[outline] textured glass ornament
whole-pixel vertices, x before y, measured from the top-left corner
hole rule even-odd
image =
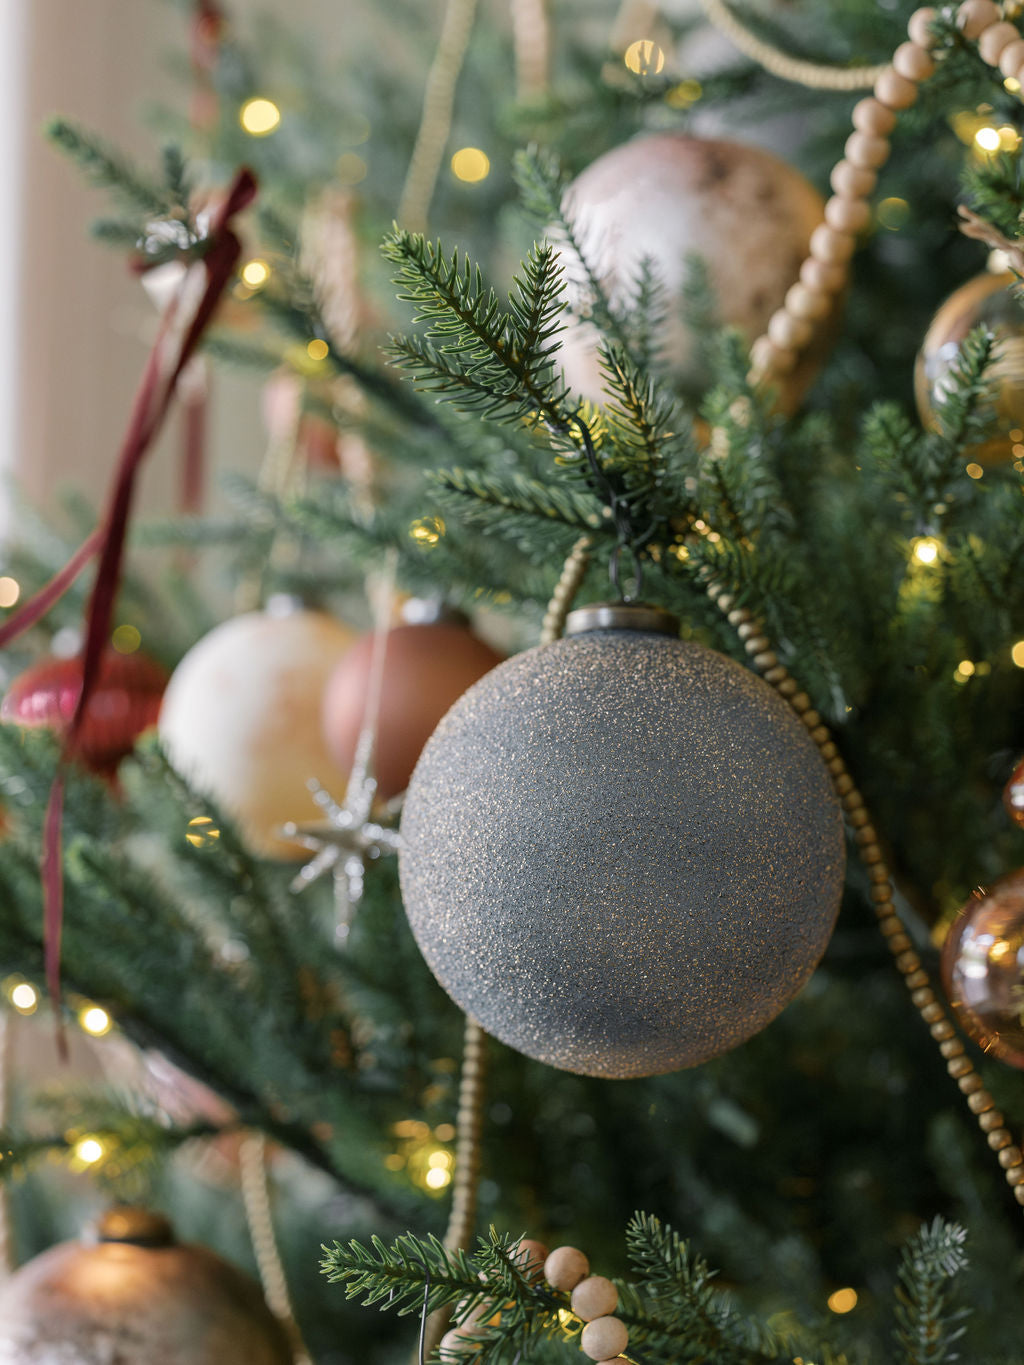
[[[942,954],[942,978],[948,997],[965,1031],[980,1044],[986,1052],[1016,1067],[1024,1068],[1024,869],[1001,878],[988,889],[974,892],[947,935]]]
[[[1011,274],[980,274],[952,293],[934,316],[918,355],[915,370],[915,396],[922,423],[932,431],[939,428],[933,407],[952,387],[951,375],[967,334],[982,323],[996,335],[997,343],[993,361],[985,371],[995,408],[998,429],[991,439],[970,449],[971,456],[987,464],[1010,460],[1014,445],[1021,441],[1010,433],[1024,427],[1024,308],[1010,290],[1017,278]]]
[[[60,1243],[28,1262],[0,1285],[0,1365],[282,1365],[293,1360],[284,1332],[265,1304],[258,1285],[205,1247],[177,1244],[166,1218],[136,1208],[113,1209],[100,1220],[97,1241]]]
[[[740,1043],[768,1023],[806,982],[826,946],[837,912],[843,879],[844,844],[838,803],[815,745],[785,702],[753,673],[714,651],[648,630],[602,629],[529,650],[494,668],[452,707],[428,743],[410,782],[402,819],[401,882],[408,918],[427,961],[445,989],[484,1029],[528,1055],[567,1070],[612,1078],[655,1074],[697,1064]]]
[[[800,172],[762,148],[668,131],[639,137],[607,152],[585,169],[567,189],[564,204],[583,256],[615,308],[626,309],[634,302],[641,266],[648,265],[664,292],[665,316],[654,336],[657,357],[671,377],[685,388],[697,390],[707,384],[696,335],[686,319],[685,291],[695,257],[705,265],[719,321],[742,330],[750,343],[762,333],[800,271],[813,230],[823,221],[824,200]],[[564,331],[557,357],[572,388],[595,402],[604,402],[596,329],[586,319],[590,311],[587,277],[574,250],[560,246],[570,305],[582,321]],[[792,411],[820,366],[828,323],[819,324],[817,341],[806,349],[794,372],[781,381],[780,404]]]

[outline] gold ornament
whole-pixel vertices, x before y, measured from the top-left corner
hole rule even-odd
[[[997,342],[994,358],[986,372],[996,412],[997,429],[990,439],[970,449],[971,458],[990,465],[1008,461],[1014,456],[1014,445],[1020,443],[1019,431],[1024,430],[1024,308],[1011,291],[1017,279],[1012,273],[984,273],[973,278],[954,292],[937,311],[926,335],[915,366],[915,397],[922,422],[930,431],[940,429],[935,408],[953,388],[953,376],[963,342],[972,329],[985,324],[995,335]]]

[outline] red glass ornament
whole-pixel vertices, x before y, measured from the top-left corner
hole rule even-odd
[[[1004,789],[1003,798],[1004,806],[1011,820],[1019,826],[1024,827],[1024,759],[1022,759],[1015,768]]]
[[[103,657],[95,690],[89,701],[81,730],[71,754],[96,774],[112,778],[121,760],[131,752],[140,734],[155,723],[168,676],[164,668],[143,653],[121,654],[110,648]],[[29,728],[66,729],[74,713],[82,687],[82,657],[66,659],[48,658],[28,668],[14,680],[0,704],[0,720]]]
[[[374,762],[379,794],[386,799],[405,791],[422,748],[445,713],[468,688],[504,658],[459,622],[439,621],[433,623],[397,626],[388,633],[382,684]],[[326,686],[323,704],[323,727],[326,744],[337,764],[345,771],[351,768],[366,708],[374,640],[372,634],[362,637],[339,661]]]
[[[1003,877],[986,890],[976,890],[950,929],[943,948],[941,967],[943,983],[960,1023],[985,1051],[1014,1066],[1024,1069],[1024,868]]]

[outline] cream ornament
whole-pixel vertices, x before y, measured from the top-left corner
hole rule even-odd
[[[247,613],[219,625],[192,648],[180,662],[167,687],[159,721],[159,733],[171,760],[196,787],[219,803],[239,824],[247,843],[262,856],[304,858],[306,849],[279,836],[279,828],[289,822],[300,824],[322,817],[307,784],[313,778],[332,790],[344,790],[347,777],[332,760],[322,739],[320,719],[321,696],[332,669],[355,638],[355,632],[323,612],[298,609],[279,614],[269,611]]]

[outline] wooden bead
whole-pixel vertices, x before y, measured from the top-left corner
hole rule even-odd
[[[570,1293],[589,1273],[589,1262],[584,1253],[571,1246],[562,1246],[551,1252],[544,1263],[544,1277],[553,1288]]]
[[[930,1031],[933,1038],[940,1043],[954,1039],[955,1033],[953,1026],[948,1019],[943,1019],[932,1024]],[[943,1048],[943,1056],[959,1056],[964,1052],[961,1044],[958,1049],[948,1052]]]
[[[993,25],[984,31],[979,40],[978,48],[982,59],[992,66],[997,66],[1002,53],[1009,44],[1020,39],[1020,33],[1014,24],[1006,22],[1002,22]]]
[[[1015,1144],[1002,1148],[998,1153],[998,1160],[1000,1165],[1005,1169],[1020,1166],[1024,1161],[1024,1153],[1022,1153],[1020,1147]]]
[[[1024,1165],[1019,1165],[1010,1168],[1005,1171],[1005,1180],[1013,1187],[1017,1187],[1024,1184]]]
[[[973,1063],[965,1056],[960,1056],[950,1060],[947,1064],[947,1070],[950,1076],[956,1079],[962,1075],[967,1074],[973,1070]]]
[[[918,96],[917,84],[894,69],[890,67],[882,71],[875,82],[874,92],[877,99],[894,110],[905,110],[914,104]]]
[[[991,0],[965,0],[958,10],[956,24],[968,39],[978,38],[984,30],[999,22],[1001,18],[997,5]]]
[[[838,293],[846,284],[847,271],[843,263],[825,261],[809,256],[803,263],[800,270],[800,280],[810,288],[830,295]]]
[[[966,1095],[972,1095],[982,1090],[983,1086],[983,1082],[981,1077],[977,1072],[973,1072],[958,1079],[958,1086],[962,1093]]]
[[[919,957],[913,950],[901,952],[895,959],[897,968],[904,976],[919,969],[921,965]]]
[[[855,166],[843,158],[834,166],[830,176],[830,184],[835,194],[850,198],[865,198],[872,194],[877,184],[878,174],[873,170]]]
[[[931,32],[931,26],[936,17],[935,7],[927,6],[918,9],[911,15],[907,29],[910,39],[922,47],[931,48],[935,46],[935,39]]]
[[[998,66],[1001,73],[1005,78],[1017,77],[1020,69],[1024,63],[1024,39],[1019,37],[1004,47],[998,60]]]
[[[865,169],[876,170],[886,162],[890,152],[890,146],[887,139],[870,135],[856,130],[847,139],[844,150],[846,159],[855,166]]]
[[[928,983],[928,974],[922,969],[912,972],[905,977],[905,983],[909,990],[915,989]]]
[[[991,1135],[997,1129],[1003,1128],[1005,1123],[1004,1115],[997,1109],[992,1107],[979,1116],[979,1126],[983,1132]]]
[[[831,311],[832,301],[827,294],[812,289],[802,282],[798,281],[790,287],[785,297],[785,308],[792,316],[810,321],[820,320]]]
[[[856,243],[854,236],[838,231],[824,222],[816,228],[811,236],[809,247],[812,256],[829,264],[844,264],[852,257]]]
[[[866,97],[858,102],[852,112],[852,122],[855,129],[877,137],[887,137],[894,129],[896,122],[896,115],[891,109],[873,97]]]
[[[811,323],[791,316],[785,309],[780,309],[770,318],[767,330],[769,338],[775,346],[783,350],[787,349],[798,350],[808,342],[813,332],[813,327]]]
[[[949,1025],[949,1031],[944,1038],[937,1039],[940,1043],[939,1051],[946,1060],[964,1053],[964,1045],[961,1040],[953,1035],[953,1028]],[[935,1029],[940,1026],[936,1025],[932,1030],[932,1036],[936,1037]]]
[[[618,1292],[614,1284],[604,1276],[592,1275],[580,1281],[571,1293],[571,1310],[586,1323],[613,1313],[618,1303]],[[604,1355],[616,1353],[606,1351]],[[604,1357],[595,1355],[596,1360]]]
[[[834,196],[825,205],[825,219],[828,224],[841,232],[854,234],[862,231],[869,225],[871,213],[869,205],[862,199]]]
[[[983,1116],[994,1109],[994,1101],[988,1090],[980,1089],[974,1093],[967,1096],[968,1108],[977,1116]]]
[[[1011,1135],[1005,1127],[1000,1126],[988,1134],[987,1140],[988,1144],[992,1150],[997,1152],[1002,1149],[1011,1145],[1013,1140]]]
[[[442,1360],[461,1359],[470,1352],[474,1352],[480,1349],[479,1344],[470,1340],[458,1329],[454,1329],[445,1333],[439,1344],[439,1350]]]
[[[604,1361],[619,1356],[625,1350],[629,1340],[628,1330],[621,1320],[612,1316],[604,1316],[588,1323],[581,1334],[580,1343],[581,1350],[594,1361]]]
[[[512,1261],[525,1277],[529,1279],[536,1278],[541,1272],[546,1262],[549,1252],[548,1248],[537,1240],[523,1238],[512,1251]]]
[[[1014,1189],[1014,1196],[1018,1204],[1024,1205],[1024,1186],[1019,1186]]]
[[[897,74],[912,82],[919,82],[925,80],[932,75],[935,69],[935,61],[922,46],[910,41],[900,45],[893,54],[892,65]]]

